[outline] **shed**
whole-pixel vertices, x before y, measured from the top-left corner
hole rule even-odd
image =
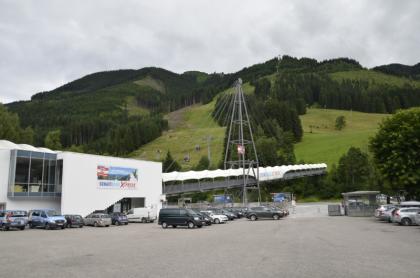
[[[344,205],[345,215],[349,216],[353,216],[364,217],[373,216],[376,208],[377,208],[377,195],[381,192],[377,191],[357,191],[353,192],[342,193],[343,197]]]

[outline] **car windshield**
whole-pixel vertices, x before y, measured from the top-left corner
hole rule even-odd
[[[23,217],[27,216],[27,213],[24,211],[12,211],[11,214],[12,216],[17,217]]]
[[[187,212],[191,215],[198,215],[197,212],[194,211],[190,209],[187,209]]]
[[[110,216],[108,215],[102,215],[99,217],[104,218],[110,218]]]
[[[54,216],[61,216],[59,213],[53,210],[48,211],[46,212],[48,216],[51,216],[49,217]]]

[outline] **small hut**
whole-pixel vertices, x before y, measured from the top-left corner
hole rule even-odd
[[[381,192],[377,191],[356,191],[352,192],[342,193],[344,205],[345,215],[350,216],[362,217],[366,217],[373,216],[376,208],[377,208],[377,195]]]

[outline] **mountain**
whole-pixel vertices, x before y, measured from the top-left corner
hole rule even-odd
[[[309,58],[296,58],[284,55],[281,59],[274,58],[262,63],[250,66],[233,73],[208,73],[197,71],[188,71],[180,74],[159,68],[151,67],[134,70],[130,69],[92,73],[50,91],[37,93],[28,101],[21,101],[7,104],[8,111],[18,114],[23,128],[32,127],[35,132],[35,141],[30,143],[40,146],[44,145],[44,139],[49,132],[59,130],[62,147],[86,152],[126,156],[144,145],[166,134],[166,130],[173,130],[170,125],[173,115],[185,115],[175,111],[189,111],[189,107],[200,107],[207,104],[206,108],[212,118],[223,103],[221,98],[238,78],[242,79],[250,97],[254,98],[250,103],[250,110],[258,114],[258,122],[269,119],[262,127],[263,132],[273,132],[279,128],[291,131],[296,142],[301,140],[302,127],[297,119],[297,115],[304,115],[308,106],[362,111],[380,113],[391,113],[397,109],[420,105],[420,82],[394,73],[386,74],[379,71],[365,69],[354,59],[342,58],[320,61]],[[177,120],[190,137],[187,130],[196,128],[181,117]],[[266,108],[268,98],[274,100],[269,105],[273,115],[264,115],[260,113]],[[216,119],[221,124],[221,112]],[[171,145],[171,142],[164,141],[163,145]],[[221,127],[216,133],[220,136]],[[200,128],[207,128],[201,124]]]
[[[398,76],[408,77],[413,79],[420,80],[420,63],[414,64],[416,65],[411,66],[395,63],[394,64],[382,65],[383,66],[374,67],[373,70],[393,75]]]

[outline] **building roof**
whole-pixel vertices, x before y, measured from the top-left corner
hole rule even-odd
[[[7,140],[0,140],[0,149],[15,150],[22,150],[38,152],[51,153],[58,153],[55,151],[51,150],[47,148],[41,147],[35,147],[31,145],[25,144],[16,144]]]
[[[215,170],[193,171],[181,172],[176,172],[162,173],[162,182],[174,181],[197,180],[239,176],[243,176],[243,167],[238,169],[231,169],[223,170],[219,169]],[[264,181],[282,179],[285,173],[292,171],[299,172],[299,171],[318,170],[326,170],[327,166],[324,162],[320,164],[287,165],[270,167],[259,167],[259,180]],[[246,175],[255,176],[255,174],[251,171],[247,174],[248,170],[246,168]]]
[[[343,196],[352,196],[369,195],[375,195],[381,193],[378,191],[356,191],[352,192],[342,193]]]

